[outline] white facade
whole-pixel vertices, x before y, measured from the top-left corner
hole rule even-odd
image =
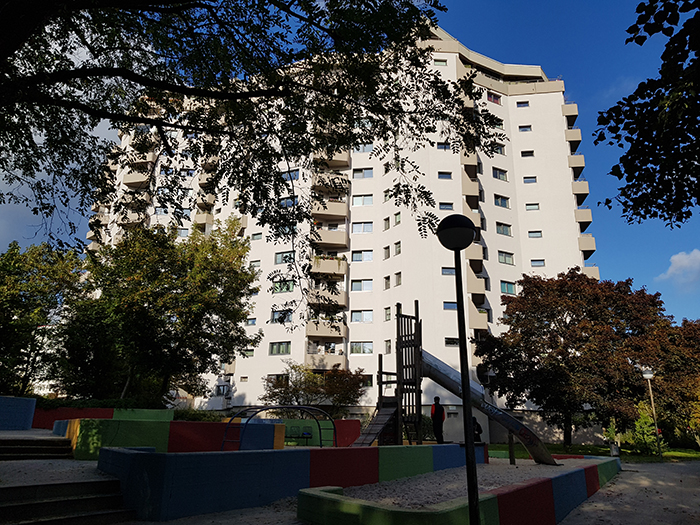
[[[461,263],[468,295],[467,310],[470,335],[478,338],[483,331],[500,332],[501,293],[514,293],[514,284],[524,272],[552,277],[577,265],[596,278],[598,268],[585,266],[585,261],[595,250],[595,239],[584,232],[592,220],[590,210],[582,206],[589,189],[581,175],[584,157],[575,154],[582,135],[574,126],[578,107],[565,101],[563,81],[549,81],[539,67],[501,64],[469,50],[439,29],[433,42],[435,66],[451,79],[475,71],[489,110],[503,120],[503,131],[507,137],[502,152],[492,158],[452,151],[441,144],[412,154],[425,175],[420,182],[433,192],[439,218],[458,212],[469,216],[481,230],[480,239],[467,249]],[[332,331],[322,324],[298,322],[307,310],[293,312],[291,323],[272,323],[274,305],[302,297],[298,289],[272,294],[266,276],[275,269],[285,269],[284,254],[296,248],[289,244],[273,244],[266,240],[267,232],[250,217],[243,217],[244,234],[251,238],[250,261],[261,269],[260,290],[247,329],[264,331],[264,340],[250,355],[225,368],[236,384],[231,406],[254,405],[263,391],[263,376],[283,373],[286,358],[324,370],[337,363],[352,370],[360,368],[373,379],[362,404],[370,408],[376,403],[378,354],[385,354],[385,368],[393,371],[396,303],[401,303],[405,311],[412,314],[414,300],[420,300],[424,348],[453,367],[459,369],[453,254],[444,249],[435,237],[421,238],[410,211],[384,199],[385,191],[394,186],[391,175],[384,176],[383,161],[371,155],[369,147],[337,156],[331,168],[349,181],[348,195],[331,195],[326,208],[316,210],[315,217],[321,238],[317,244],[323,255],[315,260],[315,270],[338,278],[341,294],[335,297],[347,323]],[[200,189],[207,172],[191,173],[192,221],[185,221],[182,231],[196,226],[208,230],[215,221],[235,213],[233,198],[225,204]],[[424,381],[424,403],[429,404],[434,394],[443,397],[443,404],[459,405],[459,399]],[[109,230],[115,240],[126,219],[111,217]],[[156,214],[157,192],[149,209],[151,225],[169,218]],[[309,183],[319,189],[318,175],[306,173]],[[130,174],[119,173],[118,181],[129,183]],[[191,169],[185,159],[179,169]],[[129,137],[125,135],[121,146],[127,146]]]

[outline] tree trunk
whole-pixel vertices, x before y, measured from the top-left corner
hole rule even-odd
[[[131,370],[130,368],[127,378],[127,380],[122,391],[121,396],[120,394],[120,399],[124,399],[129,385],[130,384],[131,374]]]
[[[572,442],[572,425],[573,427],[572,419],[572,415],[568,412],[564,417],[564,423],[563,427],[564,437],[564,446],[567,450],[571,446]]]

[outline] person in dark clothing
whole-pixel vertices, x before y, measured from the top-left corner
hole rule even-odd
[[[475,416],[472,417],[473,426],[473,430],[474,442],[476,443],[481,442],[481,435],[483,431]]]
[[[438,444],[444,444],[443,431],[443,423],[445,419],[445,414],[444,407],[440,403],[440,399],[437,395],[434,399],[434,403],[431,408],[431,415],[433,430],[435,436]]]

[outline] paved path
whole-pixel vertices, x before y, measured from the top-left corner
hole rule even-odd
[[[560,525],[681,525],[700,524],[700,461],[679,463],[622,463],[623,470],[614,479],[565,518]]]

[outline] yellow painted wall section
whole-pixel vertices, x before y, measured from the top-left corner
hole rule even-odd
[[[285,424],[274,424],[275,429],[274,434],[274,438],[273,447],[275,450],[279,450],[284,449],[285,431]]]

